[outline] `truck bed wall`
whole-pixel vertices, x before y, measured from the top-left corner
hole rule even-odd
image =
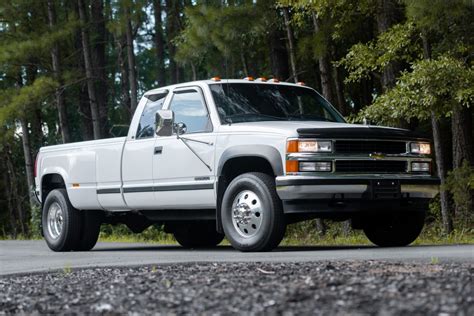
[[[60,174],[65,182],[67,192],[72,205],[79,209],[101,209],[115,207],[125,207],[123,200],[115,198],[111,201],[107,195],[101,195],[98,199],[97,189],[104,188],[120,188],[121,184],[121,163],[122,151],[125,141],[125,137],[115,138],[44,147],[41,149],[38,164],[38,174],[40,179],[48,174]]]

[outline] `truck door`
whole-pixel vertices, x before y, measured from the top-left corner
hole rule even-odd
[[[174,112],[175,123],[185,123],[186,131],[179,140],[176,135],[156,138],[153,163],[153,170],[155,198],[158,208],[163,209],[214,208],[216,203],[214,195],[214,153],[216,136],[212,133],[213,127],[202,90],[198,87],[187,87],[174,90],[168,108]]]
[[[135,134],[128,138],[123,153],[122,166],[123,196],[128,207],[134,209],[155,209],[155,200],[153,190],[153,169],[154,147],[156,137],[155,130],[155,113],[162,108],[167,95],[169,91],[163,91],[152,95],[149,95],[143,98],[146,102],[141,115],[137,129]]]

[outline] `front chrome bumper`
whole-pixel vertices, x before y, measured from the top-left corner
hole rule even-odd
[[[350,199],[365,199],[370,198],[370,191],[375,184],[382,181],[391,183],[396,186],[399,186],[399,193],[401,198],[415,198],[430,199],[434,197],[438,194],[440,181],[437,177],[421,175],[412,175],[375,174],[371,175],[342,175],[336,176],[332,175],[324,176],[281,176],[276,178],[276,186],[278,195],[283,201],[287,200]]]

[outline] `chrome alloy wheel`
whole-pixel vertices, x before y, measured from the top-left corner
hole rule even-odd
[[[252,237],[257,233],[261,226],[263,214],[262,210],[262,206],[259,197],[253,192],[249,190],[245,190],[237,194],[232,204],[232,220],[234,227],[240,235],[246,238]]]
[[[49,234],[52,239],[57,239],[60,237],[63,227],[64,222],[63,219],[63,211],[59,203],[55,202],[50,205],[50,206],[48,210],[47,221],[48,230]]]

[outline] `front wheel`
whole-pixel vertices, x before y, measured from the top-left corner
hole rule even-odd
[[[380,215],[376,218],[368,218],[363,229],[365,234],[370,241],[376,245],[383,247],[388,247],[407,246],[416,240],[420,234],[424,226],[425,214],[424,212],[400,212],[388,214],[382,216]]]
[[[275,184],[275,178],[263,173],[252,172],[243,174],[233,179],[224,193],[221,210],[221,216],[223,228],[226,236],[233,247],[238,250],[243,251],[269,251],[278,246],[284,236],[286,228],[286,224],[283,211],[282,204],[276,193]]]

